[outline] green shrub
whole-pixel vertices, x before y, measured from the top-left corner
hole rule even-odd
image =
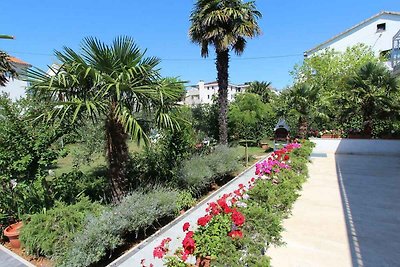
[[[183,190],[179,192],[179,193],[177,201],[177,212],[180,212],[181,210],[185,210],[190,208],[196,204],[196,200],[188,190]]]
[[[230,148],[226,146],[217,146],[214,151],[214,152],[207,156],[206,159],[209,165],[213,171],[215,175],[222,176],[235,171],[239,169],[240,164],[240,160],[242,156],[239,149],[234,148]]]
[[[240,163],[240,158],[239,151],[235,148],[231,148],[224,146],[217,146],[211,154],[205,155],[195,155],[190,159],[183,162],[179,175],[179,184],[190,191],[193,195],[198,195],[213,182],[224,176],[225,176],[239,169]]]
[[[43,255],[50,258],[67,250],[69,244],[77,232],[81,230],[85,217],[89,214],[98,214],[104,209],[100,204],[90,202],[88,198],[80,198],[80,201],[73,205],[67,205],[60,202],[56,203],[55,207],[47,211],[29,216],[24,222],[24,226],[21,231],[20,238],[27,253],[38,256]]]
[[[184,162],[180,174],[180,178],[182,182],[182,186],[189,189],[193,193],[198,195],[199,193],[211,184],[214,173],[213,172],[209,165],[209,162],[202,156],[195,156],[190,159]]]
[[[148,192],[134,192],[125,198],[117,205],[108,210],[104,211],[100,216],[96,217],[93,216],[89,217],[80,233],[76,235],[69,250],[59,261],[59,266],[87,266],[96,263],[124,242],[124,238],[127,233],[139,233],[139,231],[145,231],[160,219],[169,216],[173,216],[176,211],[178,195],[178,191],[165,188],[157,188]]]
[[[54,177],[49,183],[53,197],[56,200],[68,203],[74,203],[79,196],[82,195],[88,196],[92,201],[96,201],[105,200],[108,196],[108,182],[105,173],[103,173],[99,170],[86,174],[78,170],[74,170],[68,173],[64,173],[58,177]]]

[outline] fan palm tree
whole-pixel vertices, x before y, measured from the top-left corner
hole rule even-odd
[[[250,83],[248,89],[247,87],[246,92],[251,93],[253,93],[259,95],[264,103],[269,103],[273,97],[271,82],[261,81],[254,81]]]
[[[379,63],[375,63],[369,62],[362,66],[355,75],[347,79],[348,91],[348,101],[351,105],[353,113],[361,113],[363,122],[364,134],[370,136],[373,128],[373,117],[386,118],[394,113],[392,112],[398,112],[398,105],[395,100],[400,88],[399,81],[396,77],[392,76],[390,72],[386,67]]]
[[[62,52],[56,51],[55,55],[61,63],[59,68],[51,68],[54,75],[50,75],[38,69],[29,71],[27,80],[31,82],[31,90],[39,97],[48,101],[52,105],[52,109],[47,115],[51,118],[55,117],[75,123],[84,116],[90,117],[93,121],[104,125],[106,141],[106,153],[109,169],[109,178],[114,202],[118,201],[128,191],[128,183],[126,175],[126,166],[128,159],[128,151],[127,142],[128,134],[135,138],[138,142],[143,141],[147,142],[148,138],[144,126],[154,121],[159,127],[166,127],[174,129],[179,127],[174,119],[168,115],[168,112],[181,97],[183,89],[182,83],[174,79],[162,79],[157,68],[160,60],[153,57],[146,57],[130,37],[118,37],[109,45],[105,44],[95,38],[85,38],[81,46],[81,55],[66,46]]]
[[[286,100],[289,108],[293,111],[298,115],[298,133],[301,138],[305,138],[308,130],[309,119],[315,109],[318,92],[317,88],[308,85],[304,83],[296,85],[287,92],[286,96]]]
[[[190,17],[191,25],[189,32],[190,37],[193,42],[200,45],[201,49],[201,55],[206,58],[209,54],[209,46],[214,46],[216,54],[216,62],[218,86],[218,102],[220,110],[219,117],[219,141],[223,144],[227,144],[227,110],[228,100],[227,93],[229,75],[228,71],[229,65],[229,53],[231,49],[238,55],[242,54],[246,45],[246,38],[252,38],[262,33],[256,20],[261,18],[261,13],[257,11],[254,1],[244,2],[241,0],[197,0]]]

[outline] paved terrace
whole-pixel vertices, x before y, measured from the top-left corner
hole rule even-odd
[[[272,265],[277,267],[294,266],[309,267],[318,266],[355,266],[359,267],[386,266],[400,266],[400,141],[360,140],[318,140],[310,166],[310,178],[303,188],[302,194],[294,206],[292,216],[284,222],[285,231],[282,237],[287,246],[269,249],[268,255],[272,258]]]

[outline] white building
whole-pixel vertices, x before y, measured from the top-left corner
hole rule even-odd
[[[188,87],[186,93],[184,104],[188,105],[207,104],[211,104],[214,97],[217,98],[218,96],[218,83],[217,81],[205,83],[204,81],[200,81],[197,85],[193,85]],[[228,87],[228,101],[232,101],[237,93],[241,93],[245,91],[248,85],[244,84],[240,85],[230,84],[229,82]]]
[[[0,91],[2,92],[6,92],[12,100],[16,100],[20,98],[21,97],[26,95],[26,89],[28,85],[28,83],[17,78],[12,79],[11,77],[5,87],[0,87]],[[27,69],[31,67],[31,65],[15,57],[10,56],[8,59],[18,74],[22,75]]]
[[[373,16],[350,28],[326,41],[311,49],[304,52],[304,56],[308,57],[317,52],[327,48],[330,48],[343,53],[347,48],[360,43],[364,44],[372,48],[376,56],[387,56],[388,60],[387,65],[391,70],[397,65],[397,62],[392,60],[399,58],[400,36],[400,12],[395,12],[383,11]],[[397,51],[396,48],[396,41],[397,43]]]

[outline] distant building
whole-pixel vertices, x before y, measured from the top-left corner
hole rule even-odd
[[[383,11],[365,20],[324,42],[311,49],[304,52],[304,57],[309,57],[318,52],[327,48],[330,48],[343,53],[347,48],[360,43],[364,44],[372,48],[376,56],[383,56],[387,58],[387,62],[384,64],[391,70],[397,70],[400,65],[400,12],[395,12]]]
[[[192,85],[187,88],[186,95],[184,100],[184,104],[188,105],[207,104],[211,104],[213,100],[213,97],[218,97],[218,89],[219,89],[217,81],[205,83],[204,81],[200,81],[197,85]],[[232,101],[236,94],[244,92],[248,86],[247,84],[237,85],[229,83],[228,88],[228,101]]]
[[[12,100],[16,100],[20,98],[21,97],[26,95],[26,88],[28,87],[28,83],[25,81],[23,81],[18,77],[14,78],[10,78],[8,82],[5,87],[0,87],[0,91],[8,93],[10,97]],[[10,56],[8,59],[10,62],[12,66],[16,70],[17,74],[21,75],[25,73],[27,69],[31,67],[31,65],[15,57]]]

